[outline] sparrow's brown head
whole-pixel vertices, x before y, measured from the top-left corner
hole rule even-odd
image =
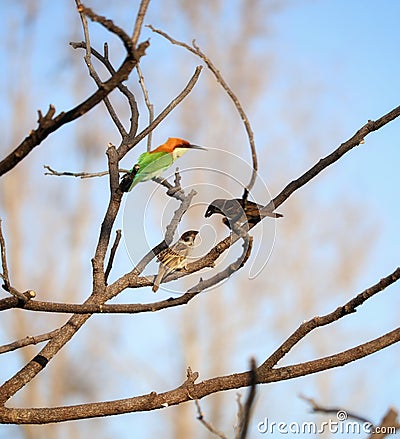
[[[198,231],[190,230],[185,232],[184,232],[180,238],[180,241],[182,241],[186,243],[193,243],[196,237],[199,232]]]

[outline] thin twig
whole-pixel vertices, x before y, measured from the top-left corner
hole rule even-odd
[[[3,280],[3,289],[23,302],[26,302],[30,297],[25,295],[16,289],[12,286],[10,281],[7,261],[5,240],[3,235],[2,226],[2,220],[0,217],[0,245],[2,265],[2,273],[0,273],[0,276]]]
[[[122,125],[118,128],[123,138],[127,140],[133,139],[136,133],[138,125],[138,118],[139,116],[137,104],[134,94],[130,91],[128,87],[121,82],[117,87],[118,89],[127,99],[131,114],[130,121],[131,119],[131,125],[128,133],[126,133],[125,129]],[[114,75],[116,71],[115,70],[109,59],[108,48],[108,44],[104,42],[104,55],[100,54],[97,50],[91,47],[91,54],[97,59],[104,65],[111,75]],[[85,49],[86,47],[85,42],[70,42],[70,44],[74,49],[81,48]]]
[[[328,407],[322,406],[315,401],[314,399],[307,397],[303,395],[299,395],[299,397],[309,404],[311,408],[312,413],[319,413],[332,414],[336,415],[339,420],[345,420],[349,418],[353,419],[361,423],[367,423],[373,426],[373,423],[369,420],[361,416],[349,411],[339,407]]]
[[[241,399],[242,395],[239,393],[237,393],[236,396],[237,408],[238,406],[237,413],[237,425],[235,428],[236,432],[235,437],[235,439],[238,439],[240,434],[243,417],[244,409]]]
[[[148,91],[145,84],[144,76],[140,67],[139,64],[135,67],[138,73],[139,81],[143,94],[146,106],[148,110],[149,116],[148,124],[150,125],[153,122],[154,118],[154,106],[151,102],[150,100]],[[147,151],[151,151],[152,139],[152,131],[151,131],[148,136],[147,143]]]
[[[50,339],[60,331],[60,328],[59,328],[52,331],[42,334],[35,336],[28,336],[24,338],[8,344],[0,346],[0,354],[8,352],[31,345],[35,345],[42,342]]]
[[[91,173],[89,172],[76,172],[62,171],[60,172],[55,170],[48,165],[44,165],[44,168],[48,170],[50,172],[45,172],[44,175],[61,176],[70,176],[83,179],[90,178],[98,177],[102,177],[108,175],[109,175],[109,171],[103,171]],[[125,173],[130,171],[127,169],[119,169],[119,173]]]
[[[251,414],[253,406],[256,393],[256,387],[258,382],[257,373],[257,367],[255,359],[251,357],[250,364],[250,372],[251,376],[249,392],[245,403],[242,416],[240,420],[239,427],[239,434],[238,439],[246,439],[247,436],[249,423],[251,418]]]
[[[150,0],[142,0],[140,4],[139,9],[137,14],[133,32],[132,37],[132,41],[133,47],[136,47],[140,34],[144,19]]]
[[[187,293],[198,293],[219,283],[223,280],[228,278],[234,273],[244,266],[250,256],[252,248],[253,241],[253,237],[246,235],[243,240],[243,251],[236,261],[232,262],[230,265],[220,272],[207,279],[204,280],[201,278],[198,283],[189,289]],[[196,261],[188,265],[186,272],[191,273],[200,270],[197,266]],[[174,272],[165,279],[168,280],[173,280],[179,277],[178,272]],[[208,262],[209,265],[213,266],[214,262]],[[206,256],[201,259],[207,260]]]
[[[247,186],[246,185],[247,192],[244,193],[245,198],[247,198],[246,193],[250,192],[254,185],[256,180],[258,167],[257,153],[254,138],[254,134],[249,120],[239,100],[230,87],[224,79],[220,72],[210,59],[201,50],[194,40],[192,42],[192,46],[188,45],[188,44],[177,40],[173,38],[166,33],[160,30],[155,28],[151,25],[147,25],[152,31],[162,36],[172,43],[172,44],[180,46],[184,48],[202,59],[209,69],[214,75],[217,81],[223,88],[234,104],[244,124],[248,138],[252,157],[252,172],[250,180]]]
[[[91,47],[89,31],[88,24],[85,14],[82,12],[80,12],[80,16],[82,24],[84,34],[85,44],[85,51],[86,53],[84,59],[88,69],[90,75],[98,87],[99,89],[102,85],[102,82],[93,65],[91,59]],[[109,114],[111,118],[116,126],[122,137],[126,136],[127,134],[109,99],[107,95],[103,100]],[[82,6],[80,0],[75,0],[78,10]]]
[[[364,140],[367,135],[381,128],[385,125],[397,118],[400,114],[400,105],[375,121],[370,120],[362,127],[349,139],[343,143],[335,150],[331,153],[318,161],[318,162],[302,175],[288,184],[264,209],[269,210],[274,209],[278,207],[292,195],[297,190],[303,186],[325,169],[340,159],[345,154],[355,147],[365,143]]]
[[[1,276],[4,282],[4,283],[3,287],[8,291],[9,291],[10,283],[9,277],[7,260],[6,253],[6,247],[5,240],[3,235],[2,226],[2,220],[0,217],[0,244],[1,250],[2,268],[3,272]]]
[[[111,271],[116,252],[122,235],[120,228],[116,231],[116,235],[114,243],[111,249],[109,260],[105,271],[105,279],[107,285],[107,283],[108,277]]]
[[[109,31],[113,33],[119,37],[123,43],[127,52],[135,56],[134,52],[135,48],[131,39],[125,31],[121,28],[113,23],[113,21],[97,14],[93,12],[90,8],[85,7],[85,6],[81,4],[76,8],[80,14],[85,14],[91,20],[100,24]]]
[[[152,180],[163,186],[167,188],[167,190],[166,194],[171,197],[173,197],[181,201],[184,201],[185,197],[185,195],[180,184],[180,180],[181,178],[179,173],[179,169],[177,168],[175,173],[174,184],[169,183],[167,179],[160,177],[154,177]]]
[[[118,151],[119,155],[119,159],[125,156],[128,151],[142,140],[156,128],[167,116],[174,108],[176,108],[191,91],[197,82],[199,78],[202,68],[202,66],[197,66],[194,73],[185,87],[179,94],[176,98],[174,98],[156,118],[144,129],[135,137],[134,141],[130,144],[124,144],[119,147]]]
[[[208,431],[216,436],[221,439],[227,439],[227,437],[221,432],[214,427],[205,419],[198,400],[197,399],[194,401],[197,409],[197,418],[201,423]]]
[[[25,304],[18,303],[17,297],[10,297],[0,300],[0,311],[16,308],[32,311],[54,313],[74,314],[78,315],[87,314],[136,314],[148,312],[154,312],[165,309],[185,305],[198,294],[193,293],[187,293],[183,295],[172,299],[161,300],[157,302],[141,304],[99,304],[89,303],[79,304],[39,301],[30,301]],[[153,284],[147,280],[142,286],[150,286]],[[140,288],[141,280],[135,285]],[[112,297],[116,295],[112,293]]]

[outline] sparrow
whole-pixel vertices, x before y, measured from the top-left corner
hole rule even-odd
[[[238,199],[215,199],[208,207],[204,216],[207,218],[214,214],[219,214],[224,215],[223,222],[227,227],[231,229],[231,225],[236,222],[247,222],[253,226],[259,222],[262,219],[266,217],[278,218],[283,216],[282,214],[271,212],[273,211],[265,211],[264,206],[248,200]]]
[[[159,269],[152,288],[153,292],[157,292],[160,284],[163,280],[170,272],[179,270],[186,269],[188,261],[188,257],[190,254],[196,237],[199,231],[189,230],[182,234],[182,235],[176,243],[160,252],[157,257],[160,262]]]

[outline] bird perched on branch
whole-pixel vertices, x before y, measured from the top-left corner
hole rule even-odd
[[[166,142],[152,151],[142,153],[139,157],[137,164],[127,173],[122,178],[121,183],[124,180],[129,182],[129,175],[133,174],[135,166],[140,166],[137,172],[134,176],[130,185],[119,185],[124,192],[128,192],[140,182],[147,181],[155,177],[158,177],[175,162],[175,160],[182,156],[186,152],[193,149],[202,150],[207,150],[200,146],[194,145],[185,140],[178,138],[169,138]]]
[[[242,223],[246,221],[251,225],[255,225],[262,219],[266,217],[278,218],[283,216],[282,214],[276,213],[269,210],[265,211],[264,206],[251,201],[240,199],[215,199],[208,207],[204,216],[207,218],[214,214],[220,214],[224,216],[223,221],[224,224],[231,229],[232,224],[238,222]]]
[[[170,272],[185,269],[188,262],[188,257],[190,254],[196,237],[199,232],[197,231],[191,230],[182,234],[178,241],[170,247],[163,250],[156,256],[160,262],[159,269],[152,288],[153,292],[157,292],[159,286],[162,281]]]

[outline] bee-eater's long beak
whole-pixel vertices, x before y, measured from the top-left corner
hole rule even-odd
[[[207,149],[201,146],[191,144],[187,146],[188,148],[192,149],[207,150]]]

